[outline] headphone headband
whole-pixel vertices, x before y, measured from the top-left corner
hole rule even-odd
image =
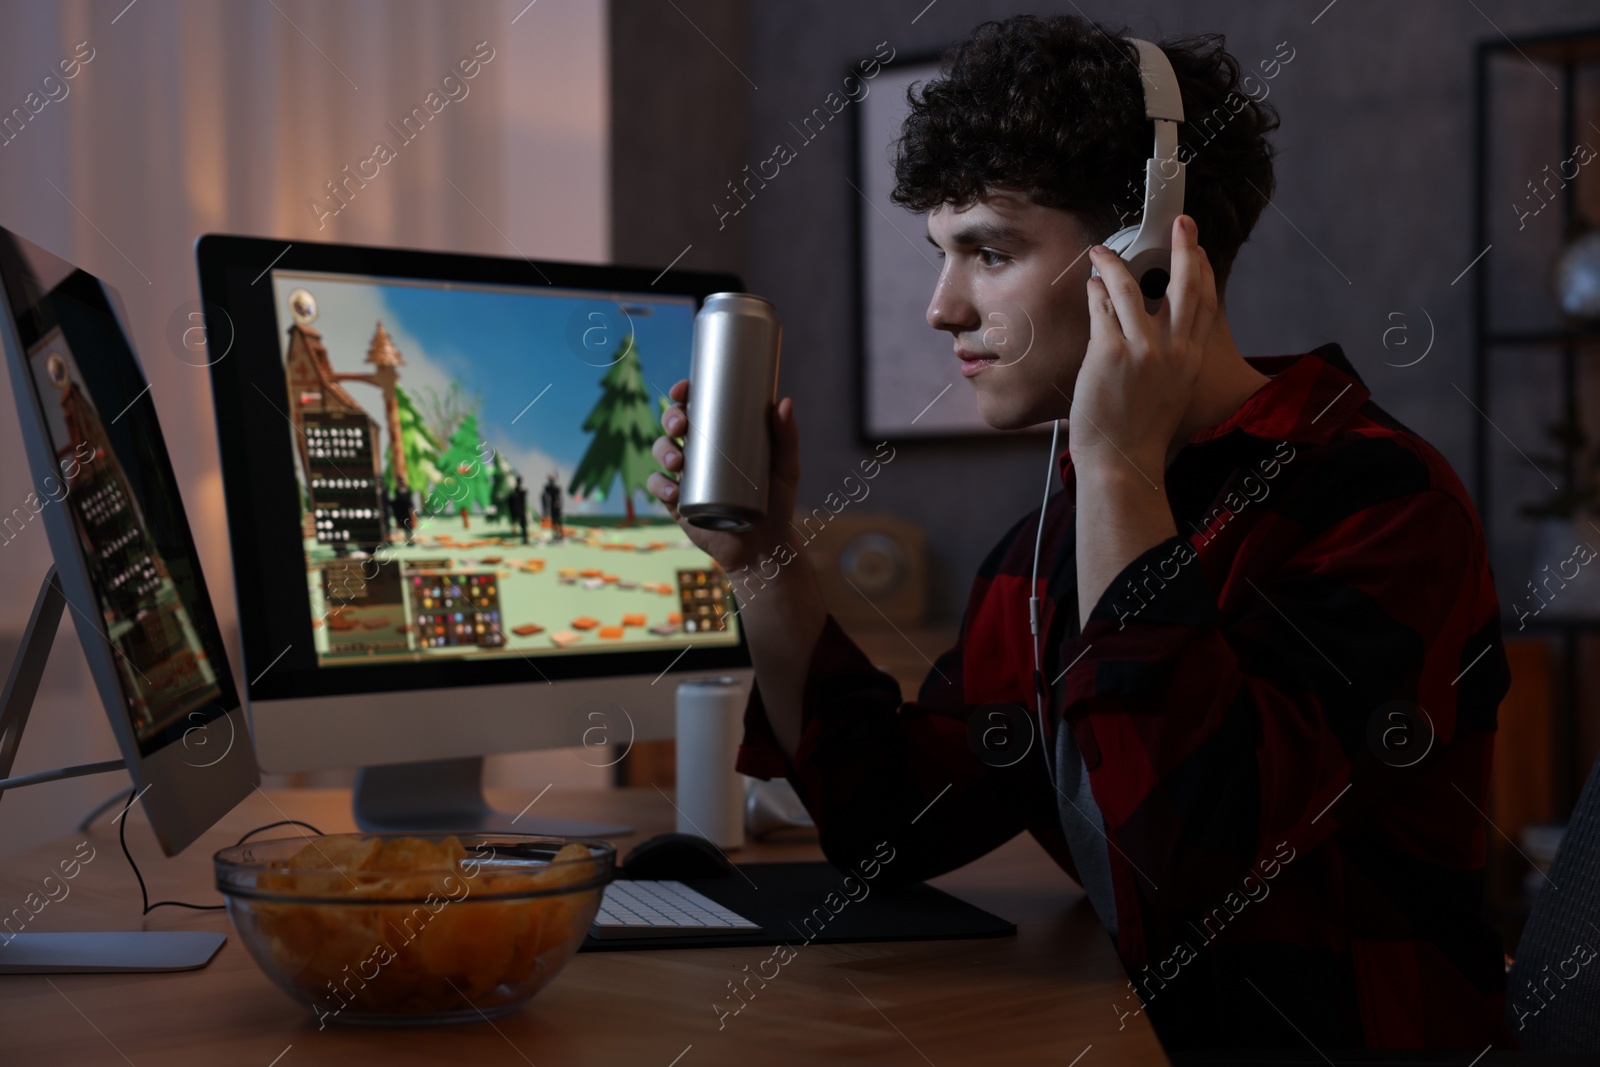
[[[1154,144],[1151,157],[1147,161],[1143,211],[1140,223],[1117,232],[1103,242],[1126,262],[1145,296],[1146,310],[1154,314],[1170,280],[1171,230],[1175,220],[1183,211],[1185,183],[1185,164],[1177,158],[1178,146],[1177,125],[1185,120],[1179,84],[1169,59],[1157,45],[1141,39],[1127,38],[1136,49],[1146,117],[1154,123]]]
[[[1185,122],[1182,102],[1175,73],[1167,56],[1158,46],[1145,40],[1129,38],[1128,42],[1135,46],[1139,54],[1139,66],[1145,101],[1145,112],[1148,119],[1178,122]]]

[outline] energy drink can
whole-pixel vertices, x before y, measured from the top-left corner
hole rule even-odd
[[[766,516],[770,459],[770,419],[776,400],[781,331],[772,302],[753,294],[724,292],[707,297],[695,321],[684,449],[684,466],[679,489],[678,513],[691,523],[702,528],[735,532],[746,530]]]

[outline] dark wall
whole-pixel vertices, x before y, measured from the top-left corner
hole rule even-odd
[[[1245,354],[1295,353],[1337,340],[1383,406],[1441,448],[1470,487],[1475,413],[1460,391],[1471,391],[1472,277],[1451,284],[1477,255],[1472,232],[1472,62],[1478,41],[1600,23],[1593,0],[1431,0],[1401,4],[1362,0],[1286,4],[1278,0],[1162,0],[1018,5],[987,0],[819,0],[749,5],[747,42],[733,34],[741,4],[676,1],[728,55],[721,58],[670,4],[614,2],[617,143],[635,158],[615,162],[619,258],[663,263],[693,242],[685,262],[743,269],[748,289],[775,299],[786,324],[781,392],[795,396],[804,450],[803,507],[819,502],[870,448],[856,430],[855,247],[851,123],[832,123],[721,232],[711,205],[754,156],[745,146],[770,144],[834,88],[848,68],[887,40],[901,56],[933,52],[984,20],[1019,11],[1082,13],[1152,39],[1192,32],[1222,32],[1230,51],[1250,68],[1288,41],[1295,56],[1273,82],[1270,99],[1281,112],[1277,193],[1235,266],[1228,293],[1230,322]],[[1039,500],[1047,446],[1033,438],[900,442],[895,460],[874,483],[870,503],[925,526],[935,557],[934,614],[947,622],[959,614],[973,570],[1001,532]],[[1523,407],[1495,420],[1526,451],[1538,450],[1539,404],[1549,396],[1548,363],[1511,365],[1506,395]],[[1476,268],[1537,277],[1555,237],[1549,217],[1505,238]],[[1511,483],[1503,492],[1528,499],[1549,488],[1493,433],[1492,458]],[[1564,155],[1542,140],[1519,146],[1507,171],[1512,189]],[[1508,522],[1500,543],[1501,572],[1527,567],[1532,528]],[[1529,113],[1552,122],[1560,103],[1529,66],[1520,90]],[[1428,358],[1408,368],[1427,341],[1426,315],[1437,330]],[[1517,394],[1516,381],[1535,379],[1540,386]],[[747,107],[749,123],[740,130],[733,118]]]
[[[665,267],[687,248],[678,268],[744,271],[747,230],[719,226],[709,204],[744,165],[752,83],[739,71],[749,67],[748,6],[740,0],[610,0],[611,101],[612,262]]]

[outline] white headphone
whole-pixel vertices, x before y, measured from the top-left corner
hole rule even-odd
[[[1185,121],[1178,83],[1170,62],[1159,47],[1145,40],[1127,39],[1138,49],[1146,117],[1154,123],[1154,145],[1152,157],[1147,160],[1143,213],[1139,224],[1119,230],[1103,243],[1125,261],[1144,294],[1147,312],[1154,313],[1166,289],[1171,269],[1171,232],[1174,221],[1183,211],[1186,164],[1178,159],[1178,124]],[[1091,267],[1091,277],[1099,273]]]
[[[1178,141],[1177,124],[1185,121],[1178,83],[1170,62],[1159,47],[1145,40],[1127,38],[1138,50],[1146,117],[1155,123],[1153,156],[1147,160],[1143,215],[1138,225],[1123,228],[1103,243],[1125,261],[1144,294],[1146,312],[1155,313],[1170,281],[1172,225],[1183,209],[1185,185],[1185,164],[1177,158]],[[1036,592],[1044,517],[1057,455],[1060,419],[1054,421],[1051,443],[1051,462],[1047,470],[1034,551],[1030,588],[1029,607],[1034,663],[1034,685],[1039,730],[1038,737],[1053,788],[1056,779],[1045,735],[1046,715],[1039,640],[1039,598]],[[1172,177],[1162,172],[1163,167],[1173,172]],[[1098,274],[1091,266],[1091,277]]]

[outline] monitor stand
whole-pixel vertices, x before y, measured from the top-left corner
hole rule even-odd
[[[226,940],[225,934],[200,931],[152,931],[45,933],[14,932],[0,920],[0,975],[96,972],[154,972],[204,968]],[[54,566],[46,574],[0,698],[0,798],[5,790],[72,777],[125,769],[124,760],[105,761],[14,777],[9,776],[66,603]]]
[[[461,832],[520,833],[577,837],[615,837],[634,833],[633,826],[534,816],[526,810],[515,815],[490,808],[482,794],[482,757],[470,757],[365,767],[357,773],[353,798],[355,822],[364,831]]]
[[[97,931],[53,933],[21,933],[0,939],[0,975],[17,974],[157,972],[189,970],[206,966],[228,938],[222,934],[204,931]]]

